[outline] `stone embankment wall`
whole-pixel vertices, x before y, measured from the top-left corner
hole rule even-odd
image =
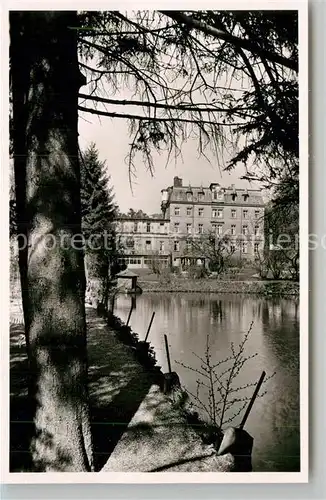
[[[159,281],[139,281],[139,285],[144,292],[184,292],[219,293],[227,293],[250,294],[269,297],[299,297],[299,283],[290,281],[227,281],[207,279],[192,280],[186,279],[175,279],[166,284]]]

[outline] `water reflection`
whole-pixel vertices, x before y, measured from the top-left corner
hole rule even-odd
[[[241,384],[257,381],[263,369],[269,374],[277,372],[266,387],[267,395],[257,400],[246,424],[246,430],[254,436],[253,466],[255,471],[296,471],[300,469],[299,446],[299,309],[297,301],[282,299],[262,299],[249,296],[186,293],[180,294],[156,293],[137,296],[137,308],[133,311],[130,321],[130,327],[139,334],[141,341],[145,336],[153,310],[156,314],[148,339],[154,347],[158,361],[163,371],[167,371],[163,334],[167,335],[169,340],[172,368],[179,373],[182,383],[193,393],[196,389],[197,375],[176,363],[179,361],[197,368],[201,363],[195,355],[203,356],[208,334],[214,362],[230,355],[230,343],[240,344],[250,325],[254,321],[246,349],[246,354],[258,353],[257,357],[245,365],[241,373]],[[126,321],[130,308],[130,296],[119,296],[116,305],[116,314]]]

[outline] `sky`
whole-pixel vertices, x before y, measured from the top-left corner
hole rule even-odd
[[[115,200],[122,212],[126,212],[131,208],[136,210],[140,209],[149,214],[160,212],[161,194],[162,189],[172,185],[174,176],[182,177],[184,185],[201,186],[207,186],[212,182],[217,182],[226,187],[234,183],[236,187],[254,188],[259,186],[238,179],[244,174],[244,170],[237,166],[231,173],[223,172],[218,163],[211,154],[210,162],[202,156],[198,157],[195,141],[189,141],[182,146],[182,158],[178,158],[176,162],[172,159],[166,166],[167,157],[155,155],[155,171],[153,176],[147,171],[140,154],[135,161],[137,178],[133,180],[132,190],[130,186],[126,158],[131,140],[129,135],[127,121],[119,118],[99,117],[86,113],[80,113],[79,126],[79,143],[82,151],[92,142],[96,143],[100,160],[105,160],[115,194]]]

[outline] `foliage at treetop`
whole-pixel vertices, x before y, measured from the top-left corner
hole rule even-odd
[[[294,281],[299,281],[299,258],[300,254],[299,241],[299,207],[296,203],[291,206],[277,205],[272,203],[266,206],[265,217],[265,239],[266,243],[263,255],[257,255],[260,266],[264,269],[270,270],[274,279],[279,279],[285,276],[290,276]]]
[[[126,13],[116,12],[87,12],[80,15],[79,39],[80,67],[89,80],[90,93],[80,93],[80,111],[129,120],[132,139],[128,158],[131,178],[135,171],[134,155],[141,153],[149,169],[154,171],[153,149],[167,152],[169,157],[181,154],[181,144],[189,138],[196,138],[199,152],[205,155],[207,146],[212,147],[220,167],[229,170],[242,163],[247,167],[246,179],[259,181],[275,191],[275,196],[286,205],[298,200],[298,17],[296,11],[197,11],[193,12],[167,11],[135,11]],[[286,189],[279,190],[280,180]],[[126,100],[126,92],[131,95]]]
[[[81,185],[82,225],[83,233],[87,239],[92,235],[101,235],[105,231],[111,232],[113,229],[113,223],[115,216],[116,209],[114,202],[113,188],[109,186],[110,177],[107,173],[105,162],[101,162],[98,157],[99,154],[95,144],[93,142],[81,156]]]
[[[107,278],[109,273],[114,276],[120,269],[118,262],[118,258],[121,252],[116,239],[115,224],[115,220],[117,208],[114,202],[114,198],[113,189],[110,185],[110,177],[107,172],[106,163],[99,160],[98,151],[94,143],[92,143],[81,156],[81,197],[82,229],[86,242],[86,255],[89,256],[87,262],[90,272],[101,278]]]

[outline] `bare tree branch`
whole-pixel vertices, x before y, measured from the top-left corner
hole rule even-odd
[[[280,55],[276,53],[272,53],[260,47],[256,44],[249,40],[242,39],[223,31],[215,28],[202,21],[197,20],[181,12],[171,11],[161,11],[162,13],[175,20],[182,23],[191,28],[196,29],[208,35],[230,42],[236,46],[249,51],[254,54],[262,56],[266,59],[272,61],[288,68],[294,71],[298,72],[298,66],[297,62]]]

